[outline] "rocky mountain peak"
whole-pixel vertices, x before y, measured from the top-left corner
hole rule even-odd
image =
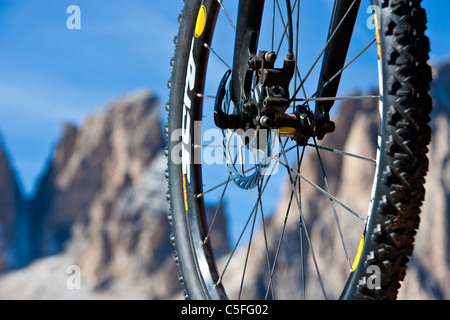
[[[31,259],[50,256],[54,258],[39,259],[26,270],[32,270],[23,276],[30,276],[28,294],[33,297],[35,289],[40,291],[40,295],[55,298],[53,289],[43,290],[42,281],[55,284],[54,274],[44,272],[41,263],[64,274],[68,266],[76,266],[82,273],[83,294],[91,297],[156,298],[166,297],[180,293],[181,287],[176,276],[176,266],[173,262],[173,249],[169,241],[170,229],[167,219],[166,183],[164,173],[167,162],[163,150],[165,145],[160,124],[159,105],[155,97],[147,91],[136,91],[112,101],[107,108],[87,118],[81,126],[65,125],[62,136],[40,181],[37,192],[31,202],[28,215],[30,230],[29,242],[32,246]],[[61,297],[76,297],[81,292],[67,290],[65,281],[58,281]],[[16,292],[16,281],[0,284],[0,295]],[[164,279],[164,290],[150,284]],[[34,272],[40,272],[41,276],[33,277]]]
[[[107,109],[87,118],[84,124],[79,128],[69,124],[65,126],[63,136],[56,148],[51,161],[39,184],[38,190],[31,202],[31,218],[33,227],[32,242],[36,244],[34,251],[35,256],[52,254],[62,250],[65,240],[69,239],[73,222],[87,219],[92,205],[103,190],[111,190],[136,185],[141,179],[141,174],[162,149],[164,144],[159,123],[158,105],[156,100],[149,92],[136,92],[111,102]]]
[[[16,221],[23,212],[23,211],[26,206],[26,202],[23,197],[16,175],[11,165],[9,157],[6,153],[4,145],[0,138],[0,273],[13,267],[16,263],[13,252],[15,246],[16,230]]]
[[[128,299],[133,298],[156,299],[181,298],[182,288],[177,279],[178,268],[173,261],[173,249],[169,241],[171,231],[167,219],[166,184],[164,173],[167,163],[163,150],[165,142],[162,136],[156,99],[149,92],[142,91],[132,93],[111,102],[107,108],[91,116],[79,127],[68,123],[39,183],[38,191],[31,201],[27,217],[31,232],[29,243],[33,243],[32,258],[53,255],[45,259],[39,259],[26,268],[0,277],[0,299],[11,298],[85,299],[98,298]],[[450,111],[450,63],[435,68],[435,80],[432,86],[436,106],[433,117],[433,141],[430,148],[430,172],[427,178],[427,191],[420,227],[416,239],[416,249],[408,268],[407,276],[400,292],[401,299],[448,299],[450,295],[447,276],[450,270],[450,180]],[[321,195],[313,189],[304,187],[302,201],[310,237],[318,241],[315,250],[321,253],[317,263],[325,268],[332,266],[334,272],[323,272],[323,276],[331,291],[339,292],[350,267],[344,257],[333,215],[329,213],[330,200],[317,200]],[[319,144],[374,158],[370,150],[376,143],[376,122],[373,115],[378,112],[376,104],[371,101],[354,101],[343,104],[334,118],[338,128],[335,133]],[[367,211],[367,203],[354,198],[355,188],[370,194],[372,182],[363,180],[370,175],[357,159],[340,158],[321,150],[330,187],[333,194],[359,212]],[[301,297],[298,287],[299,261],[295,260],[292,252],[299,249],[298,213],[293,208],[284,238],[289,245],[281,248],[275,281],[277,297],[291,299]],[[6,156],[0,151],[0,268],[6,252],[12,252],[10,242],[4,240],[6,227],[17,222],[17,199],[21,198],[17,184]],[[251,286],[244,294],[246,298],[264,298],[263,288],[267,263],[265,254],[256,255],[257,263],[249,265],[245,282]],[[284,196],[276,212],[266,223],[270,255],[274,256],[279,234],[270,230],[280,230],[291,191],[291,187],[284,187]],[[314,150],[305,156],[302,173],[325,188],[318,162],[311,160],[316,156]],[[67,266],[77,266],[81,273],[81,290],[67,290]],[[265,252],[266,239],[260,233],[252,247],[252,252]],[[307,264],[306,277],[315,281],[317,276],[310,258]],[[355,228],[347,229],[343,228],[343,233],[360,238],[362,230]],[[312,286],[306,297],[321,297],[321,288]],[[229,267],[231,273],[242,270],[242,265],[235,263]],[[349,247],[349,256],[354,259],[358,240],[355,247]],[[219,250],[225,253],[229,250],[228,241],[222,241],[225,245]],[[239,251],[235,255],[245,262],[245,252]],[[232,293],[240,288],[238,283],[227,290]],[[220,238],[227,238],[225,226]],[[341,225],[348,225],[344,217]],[[355,181],[354,176],[364,177]],[[226,226],[226,221],[218,223]]]
[[[433,97],[434,101],[434,114],[436,115],[442,113],[450,114],[450,62],[444,64],[433,68],[433,76],[434,80],[432,84]]]

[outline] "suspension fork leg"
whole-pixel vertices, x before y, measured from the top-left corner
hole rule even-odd
[[[241,98],[246,96],[246,92],[250,92],[251,88],[244,88],[245,79],[247,75],[247,68],[249,59],[252,54],[256,54],[265,0],[240,0],[239,3],[238,19],[236,29],[236,36],[234,53],[233,70],[231,83],[232,87],[232,93],[231,98],[237,107],[242,104]]]
[[[317,97],[336,97],[341,77],[338,73],[344,66],[361,1],[362,0],[336,0],[334,5],[332,17],[327,41],[328,45],[325,51],[317,90],[318,94]],[[317,102],[315,110],[317,136],[321,140],[325,134],[334,130],[334,124],[329,121],[329,114],[330,110],[334,104],[334,101],[328,101],[324,102]],[[334,76],[334,80],[330,81]]]

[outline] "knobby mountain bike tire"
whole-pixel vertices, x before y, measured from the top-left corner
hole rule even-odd
[[[367,199],[368,213],[364,219],[363,236],[341,291],[336,297],[343,299],[395,299],[406,273],[406,267],[414,246],[414,237],[420,221],[419,215],[425,192],[424,185],[428,166],[427,149],[431,139],[430,118],[432,103],[429,93],[432,72],[428,65],[429,41],[425,35],[426,15],[418,0],[381,0],[366,3],[374,12],[374,59],[378,63],[379,91],[379,118],[378,149],[371,196]],[[204,119],[212,116],[215,97],[209,97],[219,86],[219,80],[212,84],[208,75],[218,73],[216,65],[222,65],[224,70],[231,69],[232,61],[226,62],[217,49],[226,38],[220,38],[219,27],[227,28],[232,35],[236,28],[232,4],[215,0],[185,0],[183,11],[179,18],[179,32],[175,39],[175,54],[171,62],[172,76],[169,82],[170,98],[166,107],[168,114],[167,135],[168,177],[170,210],[169,219],[173,229],[171,240],[175,248],[175,259],[180,269],[179,278],[186,288],[185,296],[190,299],[227,299],[244,298],[241,288],[238,295],[230,296],[222,269],[227,268],[229,262],[219,262],[222,257],[210,242],[211,220],[207,215],[206,193],[215,188],[222,195],[213,210],[214,214],[223,214],[225,189],[235,187],[233,174],[224,163],[217,170],[223,170],[226,178],[216,184],[204,185],[213,173],[206,173],[207,165],[200,154],[203,147],[191,139],[203,131],[196,124],[215,127]],[[310,239],[307,222],[301,210],[300,182],[310,181],[300,175],[299,158],[306,148],[293,145],[290,152],[297,150],[297,162],[291,166],[287,164],[287,139],[280,139],[281,149],[279,160],[286,178],[291,184],[291,196],[292,206],[298,205],[301,232],[305,241],[304,252],[310,256],[311,265],[317,264],[313,243],[307,243]],[[274,28],[276,19],[281,31],[265,33],[261,30],[258,49],[264,50],[261,38],[278,38],[282,52],[287,45],[289,22],[283,1],[267,1],[264,15]],[[259,207],[263,207],[262,194],[270,179],[262,174],[254,187],[258,189],[257,199],[245,226],[253,231]],[[249,255],[236,253],[249,247],[256,236],[250,235],[249,245],[236,246],[227,254],[235,259],[248,260]],[[272,283],[276,281],[275,276],[265,281],[264,298],[277,296]],[[273,251],[266,253],[268,269],[273,271],[278,254]],[[303,10],[304,1],[296,1],[288,11],[292,15]],[[249,272],[246,261],[242,273],[237,276],[242,287]],[[333,202],[332,206],[339,206],[338,199],[330,195],[324,197]],[[303,22],[298,20],[292,25],[297,28],[297,40]],[[299,278],[312,277],[321,281],[321,277],[304,272]],[[315,153],[319,147],[314,139],[308,146]],[[304,81],[297,66],[296,85]],[[227,46],[233,53],[234,35]],[[329,186],[325,185],[320,192],[330,194]],[[270,247],[264,229],[265,248]],[[226,201],[231,202],[239,197],[232,195]],[[326,299],[326,283],[321,284]],[[241,187],[238,192],[252,192]],[[300,44],[300,50],[308,50]],[[297,204],[292,200],[298,196]],[[303,292],[302,298],[309,297]],[[289,167],[286,174],[284,166]]]

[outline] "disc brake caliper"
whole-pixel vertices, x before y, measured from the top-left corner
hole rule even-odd
[[[265,128],[273,128],[276,123],[284,114],[288,108],[290,103],[289,96],[289,85],[294,73],[295,67],[295,61],[292,54],[288,54],[284,62],[283,68],[275,68],[276,55],[274,52],[260,51],[259,55],[251,54],[249,59],[243,86],[240,90],[240,97],[233,97],[231,94],[233,91],[231,87],[232,83],[228,81],[231,74],[230,69],[226,72],[220,84],[216,98],[214,113],[215,124],[220,128],[225,129],[243,129],[264,127]],[[233,108],[231,108],[231,101],[235,102]]]
[[[247,72],[255,75],[254,80],[253,99],[249,92],[245,92],[246,96],[246,105],[244,102],[244,108],[247,104],[248,111],[256,111],[257,116],[256,119],[259,125],[263,127],[271,127],[279,120],[289,107],[290,103],[289,90],[289,85],[294,73],[295,67],[295,61],[292,54],[288,54],[284,62],[283,68],[278,69],[274,67],[277,55],[273,52],[269,52],[261,51],[258,56],[255,55],[250,58]],[[247,77],[247,79],[252,79],[252,77]]]
[[[268,51],[260,51],[258,55],[250,54],[240,97],[232,97],[232,83],[229,79],[231,75],[230,69],[226,72],[219,86],[214,109],[214,118],[216,126],[222,129],[270,129],[278,129],[280,136],[289,137],[304,145],[313,134],[314,115],[304,107],[296,107],[293,113],[287,114],[286,112],[290,105],[289,85],[295,71],[295,60],[292,54],[288,52],[282,68],[275,68],[276,53]]]

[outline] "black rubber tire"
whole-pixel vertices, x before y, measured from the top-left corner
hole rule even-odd
[[[379,168],[379,176],[372,215],[367,227],[366,241],[361,255],[363,262],[349,279],[348,286],[357,289],[347,291],[343,297],[347,299],[371,298],[376,299],[395,299],[406,272],[406,266],[413,251],[415,234],[420,222],[419,214],[425,195],[424,185],[429,163],[427,156],[428,146],[431,140],[430,115],[432,108],[432,100],[429,94],[431,77],[431,69],[427,63],[430,49],[429,41],[425,34],[427,20],[425,11],[420,6],[421,1],[391,0],[380,0],[381,45],[383,80],[384,111],[381,126],[382,141]],[[368,290],[367,285],[368,276],[365,271],[372,265],[378,266],[381,271],[381,290]]]
[[[383,103],[380,154],[373,209],[366,227],[365,241],[358,266],[351,274],[342,294],[341,299],[395,299],[405,274],[408,257],[412,254],[415,234],[419,226],[419,215],[425,192],[424,186],[428,165],[427,150],[431,137],[431,130],[429,125],[432,102],[429,93],[432,72],[428,65],[429,41],[425,35],[426,25],[426,15],[420,4],[421,0],[379,0],[380,11],[379,15],[381,56],[383,81]],[[190,121],[201,120],[201,100],[194,92],[202,92],[204,77],[201,70],[207,62],[208,53],[201,42],[208,42],[214,31],[207,26],[215,24],[215,16],[208,16],[205,30],[199,39],[193,36],[199,8],[203,4],[207,5],[208,13],[218,11],[216,1],[186,0],[180,20],[179,35],[175,38],[176,52],[172,60],[173,74],[169,82],[170,98],[167,105],[168,121],[166,132],[168,139],[168,173],[170,211],[169,220],[173,229],[171,240],[175,248],[175,259],[180,268],[180,278],[186,289],[186,297],[193,299],[225,299],[226,295],[222,285],[216,285],[218,278],[211,248],[199,240],[205,232],[204,204],[194,196],[203,188],[198,165],[190,164],[184,168],[190,172],[189,182],[181,164],[172,161],[173,156],[179,155],[180,138],[173,138],[173,133],[180,129],[187,115]],[[369,266],[377,266],[381,272],[381,290],[368,290],[369,276],[367,272]],[[188,73],[193,71],[189,63],[191,53],[195,61],[196,82],[194,87],[186,91]],[[194,159],[194,149],[190,146],[189,156]],[[189,99],[190,108],[186,108],[184,99]],[[192,125],[189,134],[195,134]]]

